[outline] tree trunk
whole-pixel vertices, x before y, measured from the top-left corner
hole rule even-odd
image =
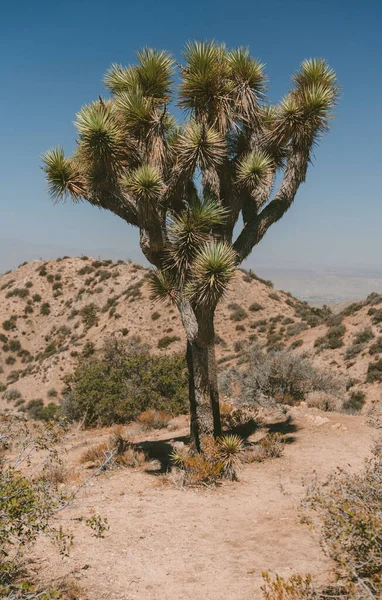
[[[186,356],[189,373],[190,424],[190,432],[192,441],[197,451],[201,451],[201,442],[204,437],[221,435],[220,413],[214,338],[214,310],[193,311],[188,302],[179,306],[183,324],[187,335],[187,352]]]

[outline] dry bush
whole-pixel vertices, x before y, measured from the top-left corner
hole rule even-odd
[[[80,463],[86,463],[90,462],[99,467],[108,461],[106,467],[110,468],[117,465],[122,466],[129,466],[134,467],[141,466],[145,461],[145,456],[144,452],[134,447],[123,435],[121,428],[116,427],[107,440],[89,448],[80,456]]]
[[[250,462],[262,462],[269,458],[277,458],[281,456],[284,450],[285,444],[285,436],[280,433],[276,432],[277,433],[270,433],[260,440],[260,442],[253,449],[249,457]]]
[[[339,399],[335,396],[329,393],[321,391],[315,391],[308,393],[305,399],[306,402],[309,407],[313,407],[323,411],[335,411],[340,408],[340,404]]]
[[[221,378],[225,391],[229,394],[235,382],[240,390],[240,397],[245,404],[254,404],[268,406],[273,403],[290,404],[297,403],[305,399],[310,392],[321,391],[331,395],[340,397],[344,386],[341,380],[335,378],[329,373],[322,371],[314,367],[306,354],[297,354],[291,351],[287,350],[265,354],[259,344],[253,344],[246,354],[246,368],[241,371],[233,369],[225,373]]]
[[[48,463],[42,471],[41,476],[43,480],[48,482],[54,486],[61,484],[67,483],[69,474],[68,470],[63,464],[59,463]]]
[[[146,429],[159,429],[167,427],[168,423],[172,419],[172,415],[163,411],[158,410],[154,409],[147,409],[140,414],[137,418],[138,423],[139,423]]]
[[[253,406],[243,405],[236,406],[230,403],[224,401],[220,403],[220,409],[222,428],[225,429],[234,429],[238,427],[241,427],[252,424],[257,426],[261,426],[261,420],[259,412],[259,409]]]
[[[372,458],[368,459],[364,471],[353,475],[337,470],[322,486],[314,482],[308,487],[307,506],[318,512],[321,522],[321,531],[325,547],[330,557],[335,563],[335,572],[338,579],[344,584],[348,591],[348,598],[373,599],[381,598],[382,590],[382,441],[374,449]]]

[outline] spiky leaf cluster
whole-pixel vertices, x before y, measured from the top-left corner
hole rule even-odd
[[[187,43],[179,70],[179,86],[174,85],[176,62],[168,52],[146,48],[137,53],[137,64],[127,66],[113,65],[103,79],[111,98],[101,98],[79,110],[75,124],[78,132],[77,147],[72,157],[66,158],[61,148],[48,151],[43,158],[50,196],[56,200],[70,197],[75,201],[82,200],[111,211],[139,229],[141,249],[158,271],[153,280],[158,296],[165,290],[175,298],[186,295],[193,304],[215,305],[224,292],[235,267],[246,257],[272,224],[281,218],[292,203],[300,183],[304,181],[313,145],[327,128],[338,96],[338,88],[335,73],[322,58],[305,60],[292,80],[292,87],[278,105],[267,104],[265,66],[244,48],[229,49],[223,44],[212,41]],[[170,111],[170,102],[175,102],[184,112],[184,120],[179,125]],[[233,240],[236,224],[242,218],[244,226],[237,239]],[[272,197],[275,181],[282,182]]]

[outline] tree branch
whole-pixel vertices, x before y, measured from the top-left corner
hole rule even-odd
[[[272,201],[263,208],[259,214],[253,216],[248,220],[240,234],[233,245],[238,257],[238,265],[251,253],[254,246],[259,243],[271,225],[281,219],[284,214],[290,207],[294,199],[300,185],[305,179],[310,155],[310,151],[313,141],[313,135],[309,142],[301,146],[292,145],[292,150],[286,166],[284,177],[278,191]]]

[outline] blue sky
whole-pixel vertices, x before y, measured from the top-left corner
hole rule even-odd
[[[94,99],[104,91],[101,80],[111,62],[134,63],[135,51],[145,45],[171,50],[180,59],[183,43],[190,39],[216,39],[230,46],[249,45],[253,54],[267,64],[270,101],[277,102],[287,90],[291,75],[305,57],[324,56],[338,73],[342,94],[331,132],[316,150],[314,162],[292,208],[282,221],[274,226],[249,260],[249,265],[290,266],[379,266],[382,251],[381,152],[382,126],[381,111],[382,3],[377,1],[307,0],[232,1],[198,0],[191,2],[167,0],[74,0],[38,1],[16,0],[2,4],[0,34],[1,77],[0,210],[0,270],[17,266],[21,254],[27,258],[75,252],[141,258],[136,231],[112,215],[88,206],[52,205],[47,195],[39,160],[43,151],[59,144],[70,154],[74,146],[74,117],[81,105]]]

